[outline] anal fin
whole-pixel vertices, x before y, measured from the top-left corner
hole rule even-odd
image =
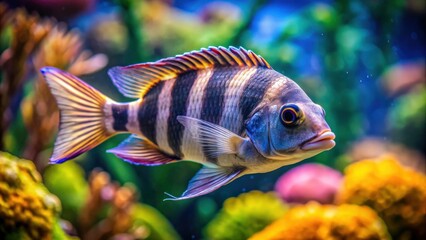
[[[244,168],[231,168],[213,167],[209,167],[205,166],[199,170],[195,176],[191,179],[188,185],[187,189],[180,197],[176,197],[166,193],[171,198],[167,198],[163,200],[182,200],[192,198],[203,195],[207,194],[229,183],[240,176],[244,170]]]
[[[148,141],[136,135],[132,135],[125,140],[118,146],[107,151],[107,152],[115,154],[118,157],[124,160],[133,164],[142,165],[153,166],[165,164],[169,163],[174,162],[179,159],[175,158],[177,157],[170,156],[162,152],[154,145]]]

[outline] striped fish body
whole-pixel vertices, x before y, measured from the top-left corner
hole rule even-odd
[[[250,114],[262,101],[266,93],[273,85],[276,80],[285,79],[281,74],[269,69],[250,67],[241,68],[231,67],[229,68],[205,69],[184,74],[175,79],[161,82],[146,93],[142,101],[133,103],[140,105],[136,116],[126,115],[130,118],[138,121],[139,129],[131,129],[131,133],[142,135],[166,153],[180,159],[190,160],[217,164],[219,159],[209,158],[200,144],[182,124],[178,122],[177,116],[185,116],[203,120],[223,127],[240,136],[245,136],[244,124]],[[237,159],[236,155],[222,157],[229,161],[220,161],[224,164],[230,164],[229,158]],[[117,117],[113,122],[128,122]]]
[[[60,128],[51,160],[52,163],[61,163],[91,149],[108,138],[119,133],[131,133],[132,135],[118,146],[108,151],[125,160],[134,164],[154,166],[184,160],[199,162],[205,166],[191,179],[186,191],[179,197],[171,196],[170,200],[179,200],[195,197],[211,192],[245,174],[267,172],[304,159],[334,147],[334,137],[324,119],[324,110],[318,105],[314,104],[294,82],[272,69],[264,59],[250,51],[240,48],[211,47],[155,62],[113,68],[108,72],[121,94],[137,100],[129,103],[117,103],[70,74],[48,66],[41,70],[58,104],[61,114]]]

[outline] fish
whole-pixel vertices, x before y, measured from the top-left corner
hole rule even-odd
[[[335,135],[331,130],[325,119],[325,111],[321,106],[313,102],[303,90],[293,80],[274,70],[264,58],[242,47],[208,47],[152,62],[123,66],[117,66],[109,69],[108,74],[121,94],[135,101],[123,103],[114,101],[72,74],[53,67],[45,67],[40,70],[56,100],[60,115],[59,128],[50,162],[54,164],[65,162],[95,147],[107,139],[117,134],[130,134],[128,138],[114,148],[106,150],[127,162],[138,165],[154,166],[184,161],[198,162],[202,167],[189,182],[186,190],[179,196],[169,195],[165,200],[180,200],[192,198],[210,193],[244,175],[270,172],[286,165],[293,164],[333,148],[335,144]]]

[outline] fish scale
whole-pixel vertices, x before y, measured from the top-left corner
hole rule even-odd
[[[182,200],[206,194],[246,174],[269,172],[286,165],[292,164],[332,148],[335,144],[334,136],[324,118],[324,110],[310,99],[296,83],[276,71],[261,57],[243,48],[210,47],[153,62],[113,68],[107,71],[119,91],[125,96],[137,100],[127,103],[117,103],[71,74],[52,67],[46,67],[41,70],[61,112],[60,126],[50,163],[61,163],[77,156],[91,149],[115,134],[130,133],[129,137],[118,146],[107,151],[130,163],[139,165],[154,166],[185,160],[199,162],[204,165],[189,183],[186,191],[179,197],[170,196],[169,200]]]

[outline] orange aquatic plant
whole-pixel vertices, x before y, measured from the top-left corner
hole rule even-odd
[[[279,219],[268,226],[262,231],[252,236],[249,240],[266,240],[270,239],[279,240],[309,240],[349,239],[356,240],[385,240],[390,238],[385,225],[378,215],[372,210],[369,207],[345,204],[340,206],[328,205],[321,205],[315,202],[310,202],[306,204],[293,207]]]
[[[337,203],[341,204],[346,203],[361,205],[367,205],[376,211],[383,219],[388,227],[390,232],[395,239],[426,239],[426,176],[413,170],[400,165],[394,155],[384,155],[377,159],[368,159],[349,165],[345,170],[345,175],[342,187],[337,196]]]

